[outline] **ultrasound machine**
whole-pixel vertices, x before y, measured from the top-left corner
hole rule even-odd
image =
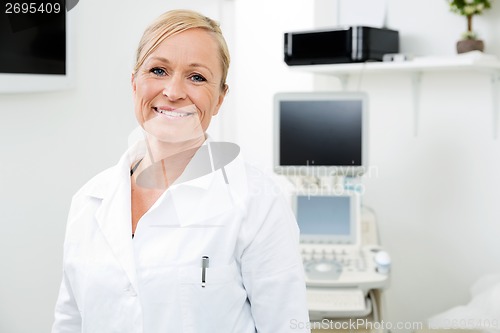
[[[306,93],[277,93],[274,100],[274,169],[276,173],[286,176],[294,185],[292,205],[300,230],[300,243],[306,279],[308,304],[311,320],[320,320],[324,318],[346,318],[370,316],[380,312],[374,294],[388,287],[390,271],[390,257],[379,244],[374,216],[369,209],[361,205],[362,196],[359,177],[367,171],[367,123],[367,95],[360,92],[310,92]]]

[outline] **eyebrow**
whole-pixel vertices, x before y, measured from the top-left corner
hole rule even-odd
[[[194,68],[204,68],[209,71],[212,76],[213,76],[213,73],[209,67],[205,65],[197,63],[192,63],[187,66]],[[170,64],[170,61],[167,59],[163,57],[157,56],[153,56],[155,57],[151,57],[147,62],[149,63],[151,61],[156,60],[162,62],[166,64]]]

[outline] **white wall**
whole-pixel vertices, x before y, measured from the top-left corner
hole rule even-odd
[[[273,95],[280,91],[297,91],[313,89],[313,77],[305,73],[292,73],[283,61],[283,35],[285,31],[306,30],[314,27],[314,10],[313,3],[309,0],[275,0],[271,1],[261,0],[252,1],[242,0],[235,0],[234,34],[235,38],[233,55],[232,84],[230,92],[233,96],[235,101],[234,109],[230,111],[235,118],[228,126],[233,126],[233,136],[228,138],[240,145],[246,159],[268,170],[272,168],[272,123]]]
[[[130,77],[136,47],[143,30],[150,21],[164,11],[175,8],[193,8],[217,19],[224,13],[222,0],[172,1],[150,0],[146,3],[135,0],[113,1],[83,0],[69,14],[78,16],[76,41],[77,53],[77,80],[75,88],[68,91],[48,93],[0,94],[0,202],[1,220],[0,263],[0,332],[17,333],[49,332],[53,319],[54,306],[61,277],[62,247],[67,214],[72,194],[90,178],[98,172],[116,163],[127,146],[128,135],[136,125],[133,113],[130,85]],[[218,124],[214,123],[213,136],[219,136]]]

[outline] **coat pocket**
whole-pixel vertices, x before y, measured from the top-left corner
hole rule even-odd
[[[249,312],[249,305],[247,299],[247,295],[242,283],[241,275],[236,264],[231,265],[210,267],[206,269],[205,281],[205,287],[202,286],[202,267],[184,267],[180,269],[180,298],[184,332],[211,332],[232,332],[235,327],[239,325],[238,321],[247,316]]]

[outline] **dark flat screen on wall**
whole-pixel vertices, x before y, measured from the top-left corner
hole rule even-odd
[[[43,74],[66,75],[66,12],[63,1],[31,1],[26,3],[6,2],[1,2],[2,6],[0,13],[0,73],[19,74]]]

